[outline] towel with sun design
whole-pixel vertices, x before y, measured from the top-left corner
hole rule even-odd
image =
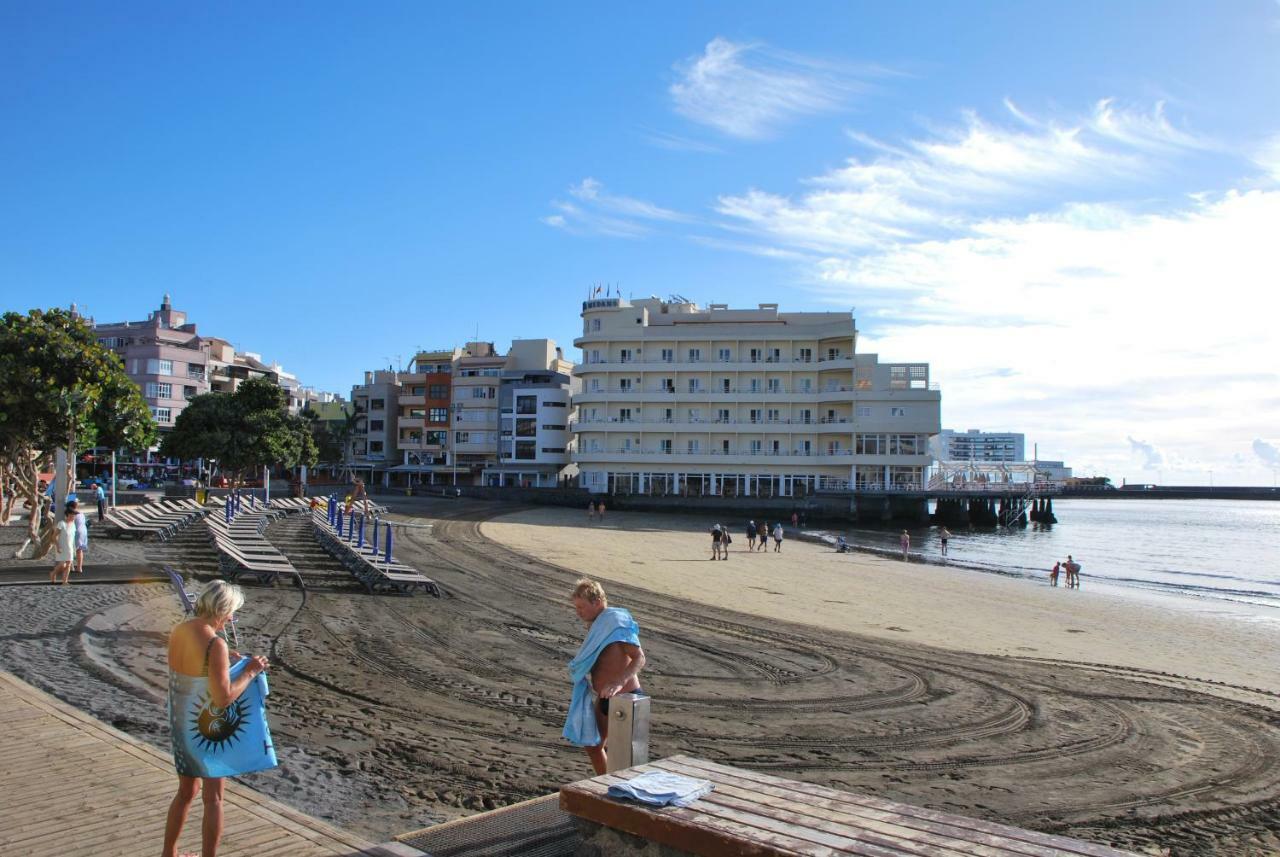
[[[261,673],[251,681],[242,695],[223,709],[213,705],[208,692],[207,677],[193,677],[170,672],[169,715],[175,765],[179,775],[210,778],[234,776],[275,767],[277,761],[266,717],[267,677]],[[230,680],[235,681],[251,661],[246,657],[238,661],[229,668]]]

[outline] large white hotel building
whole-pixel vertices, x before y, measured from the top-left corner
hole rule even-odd
[[[930,385],[928,363],[880,364],[875,354],[857,354],[853,313],[829,312],[781,313],[775,303],[744,310],[713,303],[705,309],[685,300],[603,298],[583,302],[583,335],[574,341],[583,354],[574,372],[582,384],[574,399],[578,414],[573,429],[582,486],[593,492],[739,497],[797,497],[823,491],[903,491],[924,488],[930,461],[929,438],[940,431],[940,393]]]

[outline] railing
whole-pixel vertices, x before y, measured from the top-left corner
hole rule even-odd
[[[759,365],[806,365],[828,363],[853,363],[855,358],[851,356],[829,357],[819,357],[807,359],[793,358],[744,358],[714,359],[677,357],[670,359],[649,360],[635,359],[627,359],[586,361],[575,365],[575,369],[602,366],[638,365],[647,366],[668,366],[676,364],[712,364],[721,366],[734,364]]]
[[[1027,482],[1023,481],[957,480],[952,480],[936,474],[929,479],[928,491],[940,493],[977,493],[1010,494],[1025,493],[1029,496],[1061,493],[1062,485],[1049,481]]]
[[[660,455],[683,456],[728,456],[821,458],[832,457],[849,457],[856,454],[851,450],[839,450],[823,452],[798,449],[793,451],[777,450],[736,450],[710,449],[697,451],[626,448],[621,448],[598,450],[579,450],[577,455],[640,455],[647,456]]]
[[[811,419],[711,419],[707,420],[697,419],[629,419],[617,418],[571,421],[568,425],[571,430],[583,430],[579,426],[610,425],[660,425],[664,426],[675,425],[717,426],[732,425],[853,425],[852,417],[838,417],[834,419],[825,418]]]
[[[641,389],[633,388],[625,389],[621,388],[591,389],[582,391],[579,395],[642,394],[655,394],[664,396],[685,395],[780,395],[784,394],[807,395],[816,395],[870,389],[848,385],[838,385],[819,388],[808,388],[794,389],[782,387],[774,388],[743,389],[735,387],[712,387],[690,390],[686,388],[679,390],[665,387]]]

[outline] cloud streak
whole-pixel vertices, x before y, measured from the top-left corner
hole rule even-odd
[[[678,78],[668,89],[675,111],[689,120],[734,138],[756,140],[770,137],[782,126],[803,116],[834,112],[842,108],[851,97],[866,90],[867,86],[850,68],[776,50],[758,43],[737,43],[717,36],[706,45],[703,53],[676,65]]]

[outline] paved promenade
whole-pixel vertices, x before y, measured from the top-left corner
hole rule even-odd
[[[129,856],[159,854],[167,806],[176,784],[171,757],[35,689],[8,673],[0,671],[0,838],[0,853],[41,857],[88,854]],[[225,831],[219,854],[228,857],[320,857],[324,855],[392,855],[398,850],[382,848],[287,807],[230,780],[225,791]],[[179,849],[198,853],[202,806],[195,801]]]

